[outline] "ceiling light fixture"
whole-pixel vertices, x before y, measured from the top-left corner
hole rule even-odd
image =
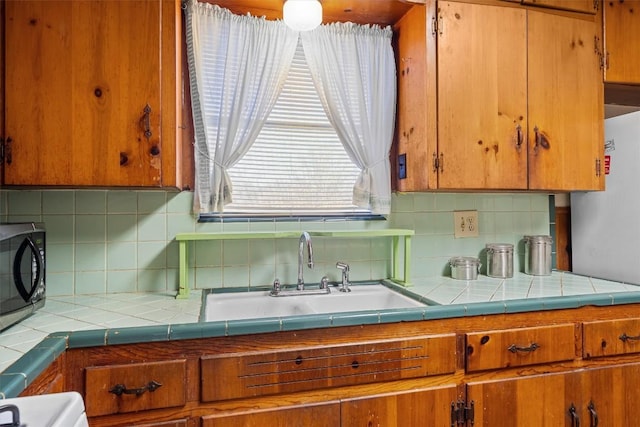
[[[322,6],[319,0],[286,0],[283,7],[283,18],[285,23],[291,28],[297,31],[307,31],[315,28],[322,23]]]

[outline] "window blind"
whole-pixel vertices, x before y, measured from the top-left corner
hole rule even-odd
[[[233,202],[225,207],[225,214],[312,215],[350,213],[369,213],[352,204],[353,186],[360,171],[349,158],[327,118],[316,91],[306,62],[302,46],[299,42],[285,86],[257,140],[246,155],[228,171],[233,184]]]

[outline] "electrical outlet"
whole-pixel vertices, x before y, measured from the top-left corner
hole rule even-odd
[[[454,211],[454,238],[478,237],[479,235],[478,215],[477,210],[471,210],[467,211]]]

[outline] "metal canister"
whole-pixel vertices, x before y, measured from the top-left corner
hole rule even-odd
[[[552,237],[548,235],[535,235],[531,236],[524,236],[525,244],[525,268],[524,272],[527,274],[539,276],[551,275],[551,264],[552,242]]]
[[[486,245],[487,259],[487,276],[498,278],[509,278],[513,277],[513,257],[514,245],[506,243],[491,243]]]
[[[453,279],[466,280],[476,280],[478,275],[481,264],[478,258],[472,257],[464,257],[460,256],[458,257],[454,257],[449,260],[449,262],[451,269],[451,276]]]

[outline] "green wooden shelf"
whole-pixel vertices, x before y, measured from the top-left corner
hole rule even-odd
[[[380,229],[375,230],[347,231],[343,230],[329,231],[307,231],[313,237],[346,238],[364,238],[393,237],[392,280],[401,284],[408,285],[410,276],[411,242],[411,237],[415,234],[414,230],[404,229]],[[302,231],[285,231],[279,232],[209,232],[177,233],[174,239],[179,242],[179,289],[176,298],[185,298],[189,297],[188,268],[188,243],[194,241],[219,240],[286,239],[296,239],[300,237]],[[401,252],[404,251],[404,264],[400,266]],[[402,277],[398,276],[402,270]]]

